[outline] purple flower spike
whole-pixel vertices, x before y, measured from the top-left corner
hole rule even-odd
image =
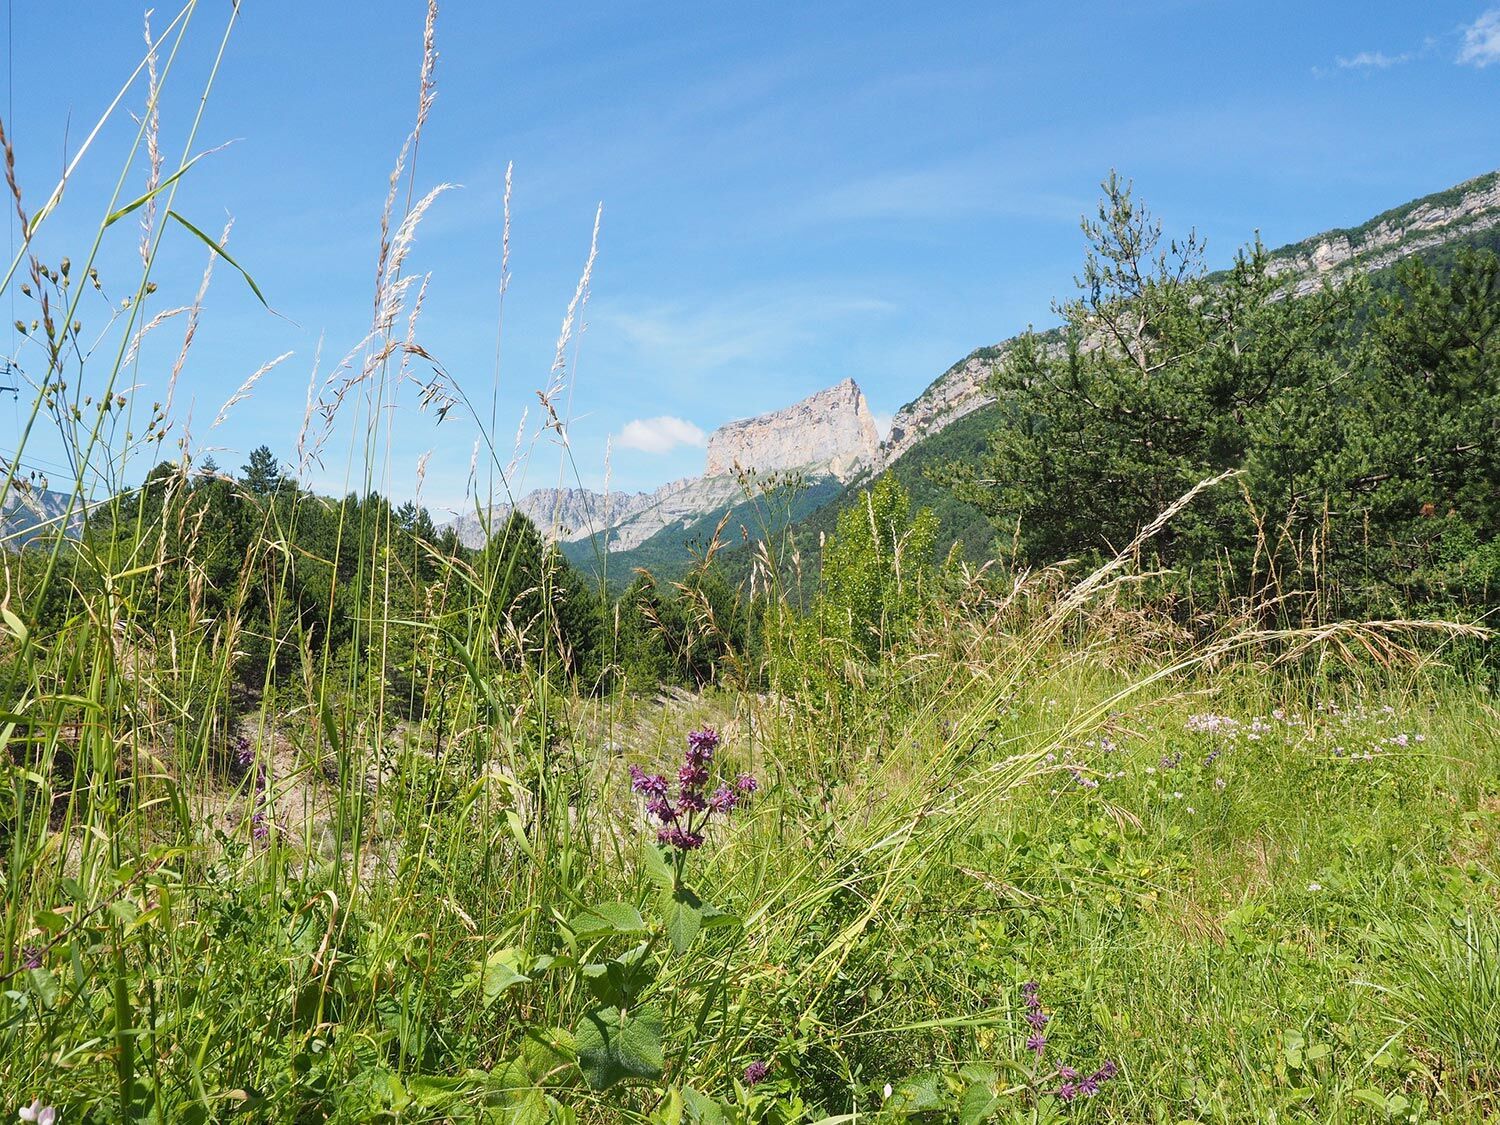
[[[1085,1097],[1093,1097],[1098,1093],[1100,1086],[1100,1082],[1096,1075],[1091,1075],[1083,1080],[1078,1086],[1078,1093]]]
[[[663,823],[672,823],[678,819],[679,811],[665,797],[653,796],[646,801],[645,806],[647,812]]]
[[[735,791],[727,786],[720,786],[709,799],[709,806],[715,811],[726,815],[732,812],[738,803],[739,798]]]
[[[1026,1017],[1027,1021],[1034,1030],[1041,1031],[1049,1021],[1049,1017],[1046,1013],[1039,1010],[1035,1010],[1028,1013]]]
[[[1106,1061],[1099,1069],[1096,1073],[1096,1077],[1101,1081],[1106,1081],[1115,1077],[1118,1073],[1118,1067],[1116,1063],[1112,1061]]]
[[[674,826],[661,829],[658,833],[658,841],[664,845],[670,846],[682,851],[695,850],[703,845],[703,838],[700,834],[694,833]]]
[[[744,1071],[744,1082],[747,1087],[754,1087],[767,1077],[771,1069],[770,1064],[763,1060],[756,1060],[748,1065]]]
[[[24,946],[21,951],[22,968],[29,970],[42,968],[43,964],[41,951],[33,946]]]
[[[684,790],[695,789],[702,786],[708,779],[708,770],[701,765],[686,764],[678,770],[678,780],[680,785]]]
[[[687,761],[694,765],[706,765],[711,761],[720,741],[718,733],[712,728],[706,727],[701,730],[690,732],[687,736]]]
[[[1045,1036],[1038,1032],[1028,1037],[1026,1044],[1027,1048],[1039,1055],[1044,1051],[1047,1041]]]
[[[638,766],[633,765],[629,768],[632,779],[632,789],[636,792],[648,797],[664,797],[667,791],[667,782],[665,777],[659,774],[647,774]]]
[[[756,779],[752,776],[748,774],[742,774],[737,777],[735,785],[740,794],[747,797],[755,792],[759,789],[759,785]]]
[[[1073,1082],[1064,1082],[1059,1087],[1056,1093],[1058,1098],[1065,1102],[1069,1102],[1073,1100],[1078,1096],[1079,1089]]]
[[[1065,1081],[1074,1081],[1078,1076],[1078,1072],[1070,1066],[1064,1065],[1058,1068],[1058,1076]]]

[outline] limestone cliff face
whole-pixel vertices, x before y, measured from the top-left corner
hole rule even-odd
[[[1304,294],[1358,272],[1370,272],[1450,240],[1500,226],[1500,172],[1494,172],[1390,211],[1353,230],[1328,232],[1272,253],[1271,270],[1287,276],[1289,293]],[[990,372],[1003,361],[1011,340],[973,352],[934,381],[918,398],[897,412],[876,464],[880,467],[889,466],[919,441],[994,400],[987,390]]]
[[[1352,231],[1333,231],[1274,252],[1273,272],[1295,275],[1292,291],[1301,294],[1314,291],[1326,281],[1337,281],[1356,272],[1369,272],[1461,236],[1500,226],[1500,173],[1490,173],[1438,195],[1427,197],[1380,216]]]
[[[709,438],[705,476],[712,477],[732,473],[736,466],[762,473],[826,466],[830,474],[844,481],[875,460],[880,444],[876,425],[862,392],[852,379],[846,379],[835,386],[811,396],[790,407],[720,427]]]
[[[0,510],[0,545],[9,550],[19,550],[40,536],[60,533],[75,538],[82,527],[84,516],[83,505],[73,501],[69,494],[50,490],[45,477],[33,472],[28,475],[17,471]],[[70,506],[74,509],[70,518],[68,514]],[[0,474],[6,467],[0,463]]]
[[[552,541],[577,541],[603,534],[611,551],[630,550],[675,523],[691,521],[730,506],[744,497],[740,469],[759,477],[796,470],[813,477],[846,480],[873,463],[879,452],[878,432],[861,390],[849,379],[782,410],[731,423],[714,432],[709,438],[705,475],[676,481],[650,492],[603,493],[581,488],[545,488],[527,493],[514,504]],[[469,514],[452,522],[462,542],[473,548],[484,544],[486,521]],[[499,527],[510,508],[497,505],[488,521],[491,530]]]
[[[882,467],[893,462],[924,437],[934,434],[960,418],[995,400],[988,390],[988,380],[996,365],[1004,359],[1006,343],[996,347],[982,349],[956,364],[930,385],[919,398],[903,407],[893,417],[890,432],[880,451],[878,462]]]

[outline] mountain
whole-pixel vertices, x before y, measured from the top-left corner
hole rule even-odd
[[[880,475],[889,473],[903,484],[916,506],[930,507],[939,518],[939,550],[956,543],[971,561],[990,557],[995,529],[981,512],[930,479],[928,471],[948,463],[974,460],[984,453],[989,433],[999,424],[999,411],[986,386],[991,371],[1001,362],[1014,340],[975,350],[943,373],[919,397],[895,415],[889,436],[871,470],[849,481],[841,494],[797,523],[790,533],[803,548],[803,578],[814,576],[819,559],[812,547],[835,528],[838,514]],[[1442,272],[1462,247],[1500,252],[1500,172],[1494,172],[1383,213],[1356,228],[1327,232],[1271,252],[1272,268],[1288,274],[1290,294],[1306,294],[1325,282],[1336,282],[1356,271],[1366,273],[1377,292],[1395,287],[1394,266],[1403,259],[1417,256]],[[736,577],[748,572],[747,560],[730,557],[724,561]],[[1059,329],[1041,333],[1043,341],[1062,342]]]
[[[21,549],[43,535],[62,527],[72,498],[68,494],[48,489],[46,478],[34,472],[22,477],[18,471],[0,508],[0,541],[6,549]],[[82,513],[76,510],[67,523],[67,532],[73,535],[82,524]]]
[[[1500,230],[1500,170],[1382,213],[1355,228],[1328,231],[1271,252],[1272,271],[1289,275],[1291,293],[1303,294],[1357,272],[1375,273],[1412,254],[1424,254],[1455,242],[1487,239]],[[923,440],[993,401],[986,388],[990,373],[1003,360],[1012,339],[974,351],[947,370],[893,416],[890,435],[881,450],[878,466],[889,467]]]
[[[837,513],[883,472],[895,474],[918,504],[933,508],[940,518],[940,543],[958,542],[972,559],[986,555],[994,532],[980,513],[930,481],[926,470],[945,462],[980,455],[994,421],[988,379],[1014,343],[1014,338],[978,349],[956,362],[895,414],[887,440],[877,445],[862,395],[851,379],[784,410],[724,426],[710,438],[705,476],[669,484],[656,491],[606,498],[580,490],[546,490],[528,495],[518,504],[544,528],[608,527],[609,573],[625,577],[642,565],[667,578],[690,565],[694,543],[704,544],[727,513],[725,561],[736,574],[748,569],[740,541],[791,528],[810,558],[819,537],[833,529]],[[1289,294],[1302,294],[1360,271],[1381,279],[1397,261],[1415,254],[1436,262],[1462,244],[1500,249],[1500,172],[1493,172],[1378,215],[1355,228],[1328,231],[1271,252],[1272,269],[1287,274]],[[805,469],[803,487],[773,504],[756,503],[729,470],[736,463],[761,471]],[[574,531],[560,535],[564,553],[577,564],[597,570],[605,537]],[[1042,333],[1062,343],[1059,330]]]
[[[879,454],[879,435],[864,395],[850,378],[786,408],[724,425],[709,436],[704,475],[675,481],[651,492],[606,493],[580,488],[545,488],[526,493],[513,505],[576,561],[586,561],[602,547],[612,553],[633,551],[664,534],[676,544],[693,535],[693,529],[707,519],[712,522],[774,481],[795,475],[826,499],[837,493],[843,484],[874,466]],[[451,523],[466,546],[480,546],[486,538],[485,526],[498,527],[512,507],[499,504],[483,519],[476,515],[462,517]],[[632,564],[616,569],[626,574]]]

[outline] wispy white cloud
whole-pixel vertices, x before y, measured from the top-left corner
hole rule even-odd
[[[1495,7],[1484,12],[1471,24],[1463,29],[1464,41],[1456,60],[1459,64],[1483,67],[1500,61],[1500,7]]]
[[[1362,51],[1350,57],[1337,57],[1336,62],[1340,69],[1386,69],[1409,61],[1413,57],[1409,52],[1396,55],[1388,55],[1380,51]]]
[[[672,416],[663,415],[651,418],[630,420],[613,441],[618,448],[630,449],[652,454],[665,454],[680,446],[703,447],[707,440],[703,430],[692,422]]]
[[[879,436],[883,442],[889,436],[893,420],[893,414],[888,412],[873,412],[873,419]]]

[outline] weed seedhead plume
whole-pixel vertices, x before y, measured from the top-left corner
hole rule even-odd
[[[287,351],[264,364],[249,376],[223,405],[210,426],[210,430],[217,428],[225,419],[232,408],[238,403],[249,397],[255,386],[264,375],[292,356],[293,352]]]
[[[144,195],[148,196],[140,218],[141,235],[138,249],[143,268],[150,269],[157,210],[156,189],[160,183],[163,159],[160,147],[160,114],[159,109],[160,81],[156,43],[152,36],[150,20],[152,13],[148,8],[144,16],[144,38],[147,49],[147,103],[144,122],[144,136],[147,153],[148,171]]]
[[[556,431],[560,441],[566,444],[566,422],[558,412],[558,400],[568,380],[567,350],[580,328],[574,329],[587,303],[598,249],[598,239],[602,217],[602,203],[596,210],[589,251],[584,268],[563,320],[556,346],[554,359],[546,388],[536,392],[547,417],[545,427]]]

